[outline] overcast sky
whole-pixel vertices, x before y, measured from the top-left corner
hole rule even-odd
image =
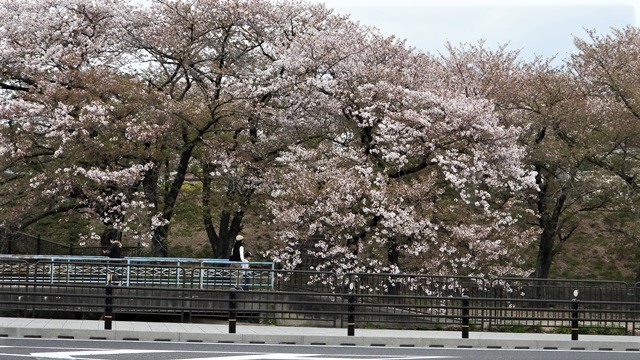
[[[447,41],[455,45],[462,43],[474,43],[483,38],[487,45],[494,48],[499,44],[509,43],[509,49],[520,49],[522,57],[529,60],[536,55],[547,57],[556,56],[558,62],[574,51],[573,37],[586,38],[585,29],[595,29],[600,34],[609,34],[611,28],[622,28],[629,25],[637,26],[640,18],[640,0],[421,0],[306,0],[313,2],[322,2],[339,14],[349,14],[352,19],[378,28],[384,35],[393,35],[406,40],[409,45],[433,54],[444,52],[444,47]]]

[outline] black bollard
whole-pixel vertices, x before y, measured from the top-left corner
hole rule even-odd
[[[236,293],[234,290],[231,290],[229,294],[229,314],[228,318],[229,326],[229,333],[231,334],[235,334],[236,332]]]
[[[571,305],[572,309],[571,318],[571,340],[576,341],[578,340],[579,324],[578,305],[578,301],[575,297],[572,301]]]
[[[349,306],[348,307],[348,336],[354,336],[355,334],[355,308],[354,304],[355,302],[355,298],[352,294],[348,299]]]
[[[105,310],[104,317],[105,325],[105,330],[112,330],[113,312],[113,288],[109,282],[105,288]]]
[[[461,325],[462,329],[462,338],[464,339],[468,339],[469,337],[469,301],[466,297],[462,299],[462,319],[461,317],[462,323]]]

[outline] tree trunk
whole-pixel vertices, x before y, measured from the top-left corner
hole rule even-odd
[[[548,278],[552,264],[553,258],[554,253],[553,252],[555,232],[553,229],[544,229],[540,236],[538,252],[534,277],[544,279]]]
[[[540,225],[542,229],[542,233],[540,236],[540,240],[536,266],[535,278],[541,278],[545,279],[549,277],[550,269],[552,265],[554,255],[556,251],[554,247],[556,238],[558,233],[559,219],[564,208],[564,204],[566,200],[566,195],[563,194],[559,196],[554,205],[553,211],[550,215],[546,210],[546,205],[543,209],[546,211],[540,212]]]
[[[173,180],[165,193],[162,204],[163,206],[161,219],[166,223],[153,229],[152,234],[152,255],[158,257],[158,256],[167,257],[169,253],[168,250],[168,237],[170,224],[175,208],[176,202],[185,179],[193,150],[197,142],[192,142],[186,144],[181,153],[180,157]],[[144,181],[144,186],[145,196],[148,202],[152,204],[158,209],[158,202],[157,189],[159,176],[157,166],[147,172]],[[170,171],[168,165],[165,171]],[[167,178],[165,182],[169,182]]]
[[[537,202],[539,221],[539,225],[542,230],[540,237],[534,277],[544,279],[548,278],[555,253],[554,248],[555,239],[558,233],[559,219],[564,209],[564,205],[567,197],[563,188],[553,204],[552,209],[549,209],[548,202],[552,196],[548,190],[548,181],[543,180],[542,168],[537,166],[535,170],[537,171],[536,182],[540,189],[538,193]]]
[[[167,242],[169,227],[169,225],[164,225],[154,229],[152,235],[152,256],[157,257],[168,257],[168,249]]]
[[[157,189],[159,178],[158,164],[156,164],[153,168],[147,171],[143,179],[143,189],[145,197],[148,203],[152,205],[154,209],[158,209],[158,196]],[[168,229],[161,230],[157,228],[152,230],[151,248],[152,256],[157,257],[164,257],[168,256],[168,253],[166,245],[166,236]]]
[[[387,255],[387,262],[389,266],[398,266],[399,254],[396,238],[389,238],[389,245]],[[397,295],[399,291],[399,287],[395,281],[391,281],[388,285],[388,293],[391,295]]]
[[[398,266],[399,258],[399,253],[397,243],[395,239],[396,238],[391,238],[388,250],[387,259],[388,265],[393,266]]]
[[[241,209],[232,214],[231,212],[224,210],[221,212],[219,224],[219,232],[216,232],[213,220],[211,182],[211,178],[210,174],[213,169],[208,164],[203,164],[203,192],[202,196],[203,212],[203,222],[212,251],[214,258],[227,259],[230,253],[236,237],[242,229],[242,222],[245,212]]]
[[[209,241],[213,251],[214,258],[220,258],[225,259],[229,256],[235,240],[235,238],[240,232],[242,228],[241,225],[244,214],[243,210],[232,214],[228,212],[223,212],[221,215],[219,227],[219,235],[217,235],[215,230],[213,227],[213,222],[211,218],[205,219],[205,224]]]

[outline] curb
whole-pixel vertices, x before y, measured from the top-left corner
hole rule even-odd
[[[56,339],[144,341],[179,342],[190,342],[254,344],[303,345],[402,347],[459,348],[511,349],[591,351],[613,351],[640,352],[640,341],[632,341],[622,338],[618,341],[585,340],[575,341],[567,340],[511,339],[483,338],[461,339],[426,337],[354,336],[318,335],[249,334],[245,333],[227,334],[214,333],[210,334],[182,332],[168,332],[133,330],[57,329],[49,328],[6,327],[0,330],[0,337]]]

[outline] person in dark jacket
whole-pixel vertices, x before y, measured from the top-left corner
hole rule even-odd
[[[111,244],[108,249],[103,251],[103,254],[107,255],[111,259],[118,259],[122,258],[122,246],[121,242],[116,239],[111,239]],[[117,267],[107,274],[107,283],[112,284],[119,284],[121,279],[119,274],[118,267]]]
[[[232,252],[229,258],[230,261],[237,261],[244,262],[246,261],[244,252],[245,250],[243,243],[243,241],[244,237],[242,235],[238,235],[233,246]]]
[[[241,288],[247,291],[250,278],[250,274],[248,270],[249,268],[249,261],[247,258],[249,254],[245,249],[243,242],[244,237],[242,235],[238,235],[234,244],[232,252],[229,258],[230,261],[238,262],[240,263],[231,265],[236,268],[242,268],[244,271],[237,271],[235,275],[236,279],[236,288]],[[241,277],[243,278],[242,285],[241,284]]]
[[[110,258],[122,258],[122,249],[121,251],[122,246],[121,242],[116,239],[111,239],[111,243],[110,247],[106,250],[103,251],[103,254],[107,255]]]

